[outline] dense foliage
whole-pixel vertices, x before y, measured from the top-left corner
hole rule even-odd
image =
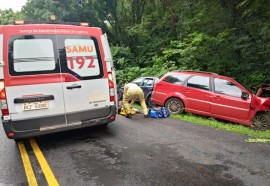
[[[14,21],[15,20],[20,20],[24,19],[24,15],[20,12],[15,12],[11,9],[1,10],[0,8],[0,25],[12,24]]]
[[[29,0],[23,8],[21,13],[28,19],[41,20],[47,20],[51,14],[55,14],[59,21],[85,21],[89,22],[94,26],[99,26],[107,33],[110,40],[115,65],[117,72],[118,83],[120,84],[127,80],[131,80],[139,76],[145,76],[150,75],[161,76],[169,70],[178,69],[185,69],[206,71],[210,71],[233,77],[251,87],[263,82],[265,83],[270,82],[270,0],[221,0],[217,1],[203,0],[90,0]],[[2,21],[3,17],[8,17],[2,10],[1,15],[1,24],[7,24],[7,21]]]

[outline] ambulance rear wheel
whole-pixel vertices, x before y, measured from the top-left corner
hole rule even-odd
[[[16,144],[23,141],[23,139],[14,139],[14,141]]]
[[[108,123],[104,123],[106,124],[101,124],[99,127],[102,129],[106,129],[108,127]]]

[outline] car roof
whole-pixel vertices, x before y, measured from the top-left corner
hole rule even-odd
[[[171,71],[171,73],[176,72],[177,73],[181,72],[182,73],[195,74],[199,74],[212,75],[219,76],[219,74],[211,72],[202,71],[188,70],[174,70],[176,71]]]
[[[160,79],[158,77],[150,76],[143,76],[145,77],[140,77],[133,80],[144,78],[151,78]]]
[[[145,76],[143,77],[141,78],[157,78],[159,77],[151,76]]]
[[[166,75],[173,74],[177,74],[181,73],[193,75],[199,75],[211,77],[218,77],[218,78],[230,80],[235,81],[235,79],[231,77],[217,74],[217,73],[202,71],[186,70],[174,70],[176,71],[171,71],[167,73],[167,74],[162,77],[163,79]]]

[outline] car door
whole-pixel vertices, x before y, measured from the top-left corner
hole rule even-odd
[[[138,85],[140,87],[142,87],[144,79],[145,78],[138,78],[132,81],[132,83],[134,83]],[[138,101],[137,99],[136,101]],[[143,89],[143,91],[144,91],[144,90]],[[145,94],[144,95],[145,97]]]
[[[144,78],[138,78],[132,81],[132,83],[134,83],[138,85],[138,86],[142,86],[142,85]]]
[[[185,96],[187,100],[186,109],[188,111],[194,112],[196,113],[209,114],[210,112],[212,91],[211,93],[210,88],[210,78],[207,76],[202,76],[196,75],[191,77],[185,82],[186,86],[182,87],[180,87],[181,91]]]
[[[241,88],[231,81],[224,79],[218,78],[214,78],[214,90],[211,109],[211,113],[216,116],[219,116],[223,118],[230,118],[243,120],[247,119],[249,113],[251,101],[251,97],[250,95],[248,99],[245,99],[241,98],[242,92]]]
[[[63,79],[63,91],[66,115],[68,124],[79,124],[83,121],[86,121],[95,118],[101,118],[107,116],[111,112],[109,108],[110,104],[109,83],[108,78],[104,71],[102,60],[97,39],[91,36],[60,35],[58,35],[58,42],[60,54],[61,68]]]
[[[154,79],[152,78],[144,78],[142,82],[142,85],[140,86],[142,89],[143,90],[145,99],[150,95],[153,90],[154,83]]]

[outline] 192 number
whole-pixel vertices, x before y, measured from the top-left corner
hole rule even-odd
[[[67,57],[67,61],[68,60],[70,65],[70,69],[74,69],[74,61],[79,65],[78,68],[81,69],[85,66],[85,61],[88,60],[90,60],[90,62],[88,66],[86,67],[89,68],[95,68],[94,62],[94,58],[92,56],[88,56],[82,57],[84,56],[79,56],[75,58],[75,61],[73,57]],[[85,59],[86,57],[86,60]]]

